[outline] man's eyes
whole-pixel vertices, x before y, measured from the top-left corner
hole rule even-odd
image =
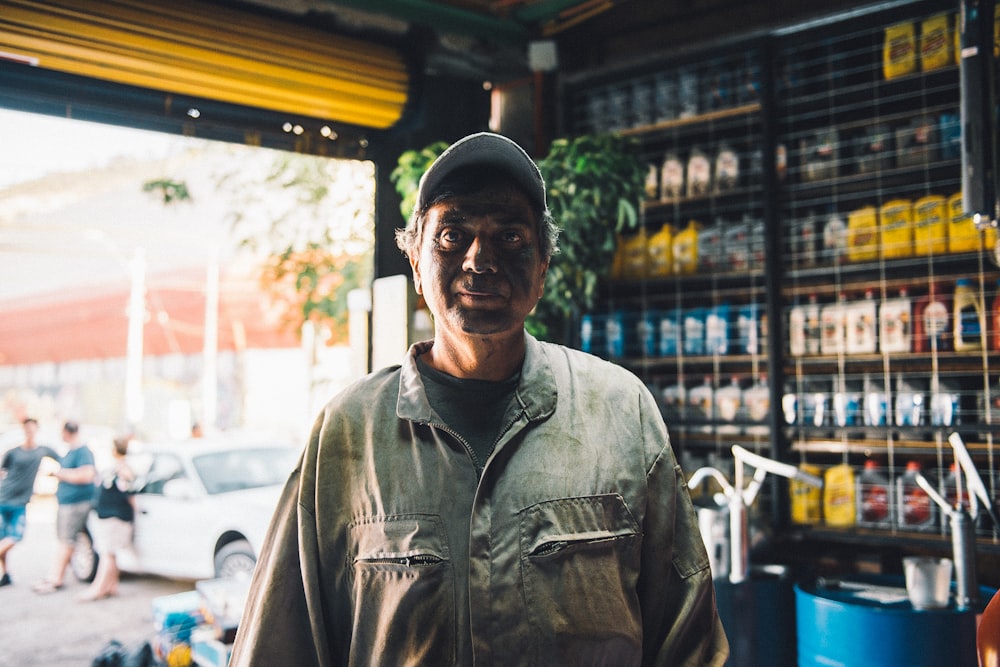
[[[443,245],[450,246],[460,245],[464,242],[471,242],[472,236],[458,228],[444,228],[439,234],[440,241]],[[501,243],[508,245],[515,245],[521,243],[524,238],[523,234],[519,231],[515,230],[505,230],[500,232],[496,236],[496,240]]]

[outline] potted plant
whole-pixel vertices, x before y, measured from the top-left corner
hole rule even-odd
[[[554,140],[547,156],[538,162],[547,187],[548,205],[555,221],[563,229],[559,241],[560,252],[552,258],[547,278],[545,293],[528,324],[532,333],[545,339],[570,344],[576,344],[580,315],[594,308],[599,284],[607,277],[613,261],[619,233],[634,229],[640,224],[639,205],[643,197],[645,168],[638,154],[638,144],[634,139],[612,134],[601,134]]]

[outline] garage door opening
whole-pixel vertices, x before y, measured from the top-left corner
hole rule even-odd
[[[335,159],[0,109],[0,264],[0,430],[10,430],[25,416],[54,420],[67,419],[131,430],[148,437],[176,436],[196,422],[210,429],[268,429],[296,439],[332,391],[365,369],[348,347],[347,292],[370,282],[374,239],[374,165],[368,161]]]

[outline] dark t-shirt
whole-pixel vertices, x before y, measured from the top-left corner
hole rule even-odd
[[[99,519],[116,518],[130,522],[134,520],[134,510],[129,497],[131,492],[121,490],[117,475],[116,475],[106,483],[98,487],[97,498],[95,509]]]
[[[57,487],[56,496],[58,504],[73,504],[83,502],[92,502],[94,493],[94,485],[90,483],[78,484],[60,481]],[[90,449],[85,445],[81,445],[68,451],[60,461],[62,468],[67,469],[79,468],[87,465],[94,466],[94,458]]]
[[[0,505],[26,505],[30,500],[33,493],[34,483],[42,458],[49,457],[56,461],[60,458],[58,453],[53,449],[47,446],[37,446],[29,449],[19,445],[7,451],[0,462],[0,469],[5,470],[5,476],[0,482]]]
[[[457,378],[430,367],[417,357],[417,365],[424,383],[429,403],[447,425],[460,435],[470,446],[477,469],[481,470],[492,451],[503,427],[502,419],[514,395],[520,377],[519,373],[508,379],[500,382]]]

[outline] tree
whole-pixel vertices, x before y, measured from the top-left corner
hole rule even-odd
[[[370,285],[373,261],[374,199],[374,168],[369,162],[327,159],[289,153],[277,153],[265,171],[246,178],[246,165],[241,165],[217,177],[217,186],[231,192],[233,201],[229,215],[240,246],[262,257],[260,283],[264,291],[281,312],[281,320],[291,329],[299,332],[306,321],[330,329],[329,344],[346,342],[348,318],[347,294],[353,289]]]

